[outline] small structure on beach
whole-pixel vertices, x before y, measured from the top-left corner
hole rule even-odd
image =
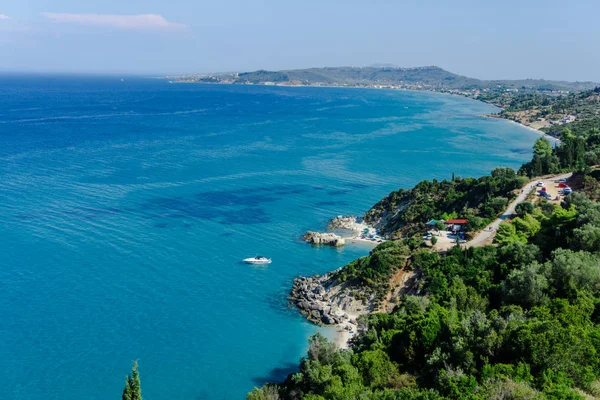
[[[446,221],[432,219],[426,223],[427,228],[429,231],[434,230],[435,230],[437,225],[440,223],[444,223]]]
[[[444,222],[447,228],[452,231],[461,231],[468,223],[468,219],[450,219]]]

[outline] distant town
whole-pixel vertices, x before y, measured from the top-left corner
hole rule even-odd
[[[561,126],[585,119],[596,118],[600,109],[598,102],[598,88],[600,84],[595,82],[572,82],[537,79],[509,80],[480,80],[455,74],[436,66],[405,68],[386,66],[384,67],[333,67],[275,71],[234,72],[230,73],[176,75],[165,77],[172,82],[182,83],[255,85],[276,86],[305,86],[362,88],[427,91],[458,95],[490,103],[501,108],[500,112],[489,116],[507,119],[554,136],[560,135]]]

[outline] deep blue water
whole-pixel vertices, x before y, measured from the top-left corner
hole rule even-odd
[[[148,79],[1,76],[0,82],[0,399],[118,399],[132,360],[139,359],[144,399],[241,399],[253,386],[284,377],[306,351],[308,336],[318,330],[285,305],[293,276],[327,272],[369,251],[357,245],[339,249],[309,247],[298,239],[305,230],[323,228],[328,218],[341,214],[361,214],[391,190],[411,186],[423,179],[481,175],[500,165],[516,167],[529,158],[535,134],[512,123],[477,117],[496,108],[463,98],[425,93],[350,89],[183,85]],[[239,263],[242,258],[259,254],[274,258],[269,267],[253,267]]]

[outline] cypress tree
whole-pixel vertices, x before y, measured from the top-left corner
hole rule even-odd
[[[126,380],[126,384],[122,396],[122,400],[142,400],[141,389],[141,385],[138,370],[137,371],[138,365],[137,361],[134,361],[131,376],[127,374]]]
[[[122,396],[122,400],[131,400],[131,380],[129,376],[127,376],[126,379],[126,383]]]

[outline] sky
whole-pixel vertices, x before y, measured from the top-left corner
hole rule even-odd
[[[0,72],[37,72],[135,74],[154,75],[190,73],[288,69],[330,66],[366,66],[378,63],[388,63],[403,67],[436,65],[458,74],[483,79],[507,79],[540,78],[559,80],[600,81],[600,0],[501,0],[213,0],[11,0],[0,2]]]

